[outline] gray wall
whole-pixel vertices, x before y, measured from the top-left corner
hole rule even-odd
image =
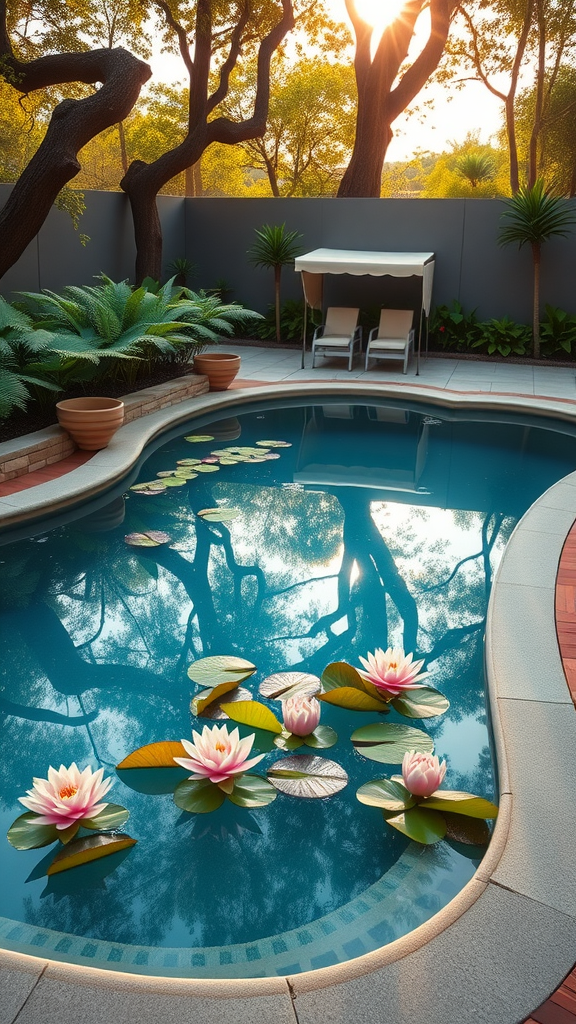
[[[191,282],[193,287],[210,287],[224,277],[232,290],[232,298],[263,312],[273,300],[273,271],[253,268],[245,254],[254,241],[254,229],[266,223],[281,224],[302,233],[305,250],[323,247],[386,250],[434,251],[437,259],[432,304],[449,303],[456,297],[468,309],[476,308],[480,318],[507,316],[526,323],[531,321],[532,283],[531,250],[497,246],[498,224],[504,206],[499,200],[347,199],[199,199],[160,196],[159,207],[164,233],[164,266],[177,256],[186,256],[200,267]],[[114,279],[132,278],[135,254],[128,200],[123,193],[86,192],[87,207],[79,229],[92,238],[86,247],[82,247],[68,215],[53,208],[38,236],[1,282],[2,293],[9,297],[14,290],[60,289],[66,284],[88,284],[101,270]],[[565,239],[553,239],[543,248],[541,300],[576,313],[576,230]],[[418,298],[411,280],[353,278],[346,276],[327,279],[325,298],[328,304],[408,304]],[[302,297],[298,275],[287,268],[283,273],[283,299]],[[0,206],[6,199],[11,186],[0,185]]]

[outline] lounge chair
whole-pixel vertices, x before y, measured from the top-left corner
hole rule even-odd
[[[406,374],[410,351],[414,344],[414,332],[412,328],[413,310],[382,309],[379,326],[370,331],[365,360],[365,369],[368,369],[369,359],[392,359],[397,360],[404,359],[403,373]]]
[[[312,367],[315,367],[315,359],[317,350],[325,355],[340,356],[348,356],[348,370],[352,369],[355,347],[360,351],[361,341],[361,328],[358,324],[359,308],[337,307],[328,307],[325,324],[318,327],[314,333],[312,348]]]

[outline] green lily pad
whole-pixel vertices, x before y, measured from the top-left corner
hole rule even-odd
[[[348,775],[340,765],[328,759],[312,755],[296,755],[276,762],[268,769],[267,776],[273,786],[282,792],[300,798],[315,799],[333,796],[347,785]]]
[[[282,725],[274,715],[268,708],[256,701],[243,701],[228,704],[223,703],[222,708],[228,716],[232,720],[245,725],[277,734],[282,734]]]
[[[396,816],[387,818],[387,823],[413,840],[423,845],[432,845],[446,836],[447,826],[443,816],[435,810],[425,810],[420,806],[415,806]]]
[[[203,718],[214,721],[229,720],[229,717],[223,709],[222,704],[249,701],[253,700],[251,692],[242,686],[237,686],[231,690],[227,689],[223,699],[212,698],[209,704],[204,706],[201,713],[194,710],[195,706],[195,699],[191,703],[191,712]],[[207,697],[209,691],[202,691]],[[201,698],[202,694],[197,696]]]
[[[68,844],[63,850],[59,850],[45,873],[50,876],[113,854],[136,845],[136,840],[127,835],[118,835],[112,836],[98,835],[94,836],[79,838]]]
[[[271,452],[268,452],[268,453],[262,456],[263,460],[266,461],[275,460],[281,458],[280,454]]]
[[[203,509],[196,513],[197,515],[208,522],[227,522],[235,519],[241,515],[240,509],[224,507]]]
[[[338,735],[331,727],[324,725],[319,725],[314,731],[303,738],[306,746],[316,749],[325,749],[334,746],[338,740]]]
[[[265,457],[251,457],[246,460],[245,460],[247,465],[252,464],[263,463],[267,460],[266,459]]]
[[[164,493],[166,490],[165,481],[155,480],[137,484],[131,486],[130,490],[140,494],[149,495]]]
[[[172,539],[169,534],[159,531],[147,531],[140,533],[134,533],[125,535],[124,540],[127,545],[137,547],[155,547],[170,543]]]
[[[432,738],[425,732],[414,727],[389,723],[375,723],[356,730],[351,736],[351,740],[356,750],[365,757],[385,764],[397,764],[401,763],[406,752],[412,750],[425,753],[432,753],[434,746]]]
[[[274,745],[278,747],[279,749],[292,751],[300,748],[305,743],[305,739],[283,730],[281,734],[274,737]]]
[[[321,683],[319,678],[313,674],[302,672],[279,672],[269,676],[259,685],[259,693],[267,699],[285,700],[293,696],[315,696],[321,689]]]
[[[211,435],[191,435],[184,437],[184,440],[194,443],[206,442],[213,441],[214,437]]]
[[[201,460],[196,458],[188,458],[177,461],[177,466],[182,467],[191,467],[196,466],[201,463]]]
[[[257,808],[266,806],[276,799],[277,793],[274,787],[265,779],[256,775],[245,774],[235,780],[232,792],[228,794],[228,799],[234,804],[240,807]]]
[[[257,447],[258,446],[270,448],[285,448],[293,446],[291,443],[285,441],[269,440],[261,440],[256,442]]]
[[[234,656],[211,656],[194,661],[187,670],[188,677],[194,682],[205,687],[211,687],[234,680],[237,685],[256,671],[256,666],[244,659]]]
[[[322,702],[345,708],[349,710],[364,711],[373,711],[386,712],[387,708],[385,704],[361,690],[355,688],[342,686],[328,692],[324,693],[318,695],[318,699]]]
[[[212,473],[220,470],[219,465],[200,463],[196,468],[197,473]]]
[[[388,812],[398,813],[406,810],[416,805],[417,800],[406,788],[403,784],[389,779],[378,779],[364,784],[357,791],[356,796],[360,802],[367,805],[381,808]]]
[[[215,810],[222,805],[225,799],[225,794],[218,786],[207,779],[199,780],[192,780],[188,779],[180,783],[176,788],[173,799],[176,806],[191,813],[208,813]]]
[[[128,820],[130,813],[127,809],[120,805],[109,803],[100,813],[93,818],[82,820],[82,826],[90,830],[100,831],[117,830]]]
[[[177,478],[181,478],[185,480],[192,480],[197,478],[197,473],[195,469],[180,468],[175,471],[174,476]]]
[[[163,482],[165,486],[170,488],[175,487],[185,486],[187,482],[186,478],[179,476],[172,476],[172,477],[164,479]]]
[[[357,669],[345,662],[335,662],[330,664],[324,669],[321,679],[324,691],[328,692],[338,688],[353,688],[365,692],[364,682]]]
[[[221,457],[219,461],[221,466],[231,466],[238,465],[242,460],[222,458]]]
[[[142,746],[128,755],[116,766],[117,770],[149,768],[176,768],[174,757],[187,757],[187,752],[180,741],[162,741]]]
[[[438,790],[423,802],[423,807],[454,813],[480,819],[495,819],[498,814],[498,807],[490,801],[466,792],[442,790]]]
[[[446,712],[450,705],[449,700],[439,691],[432,687],[424,686],[417,689],[405,692],[391,701],[392,706],[401,714],[410,718],[426,718],[438,716]]]
[[[170,477],[174,475],[175,473],[174,469],[169,471],[159,471],[156,475],[157,477],[161,479]]]
[[[54,825],[37,824],[39,815],[29,811],[16,819],[10,827],[7,834],[8,841],[16,850],[26,850],[40,848],[50,844],[59,839],[59,832]]]

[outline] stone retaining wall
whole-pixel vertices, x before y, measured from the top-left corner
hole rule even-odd
[[[41,430],[0,444],[0,483],[10,480],[60,461],[70,455],[76,450],[76,446],[67,433],[56,424]],[[188,398],[207,393],[209,389],[207,376],[195,374],[188,375],[123,396],[126,424],[147,414],[178,403]]]

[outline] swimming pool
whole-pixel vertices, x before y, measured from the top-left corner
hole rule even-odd
[[[336,658],[357,662],[358,655],[390,641],[440,655],[432,661],[433,680],[453,701],[447,717],[425,723],[461,786],[489,796],[494,792],[480,680],[485,603],[494,567],[515,521],[545,488],[574,468],[575,446],[571,434],[532,423],[491,424],[479,413],[472,423],[379,403],[368,407],[328,400],[300,409],[255,409],[238,417],[243,444],[274,436],[293,444],[272,462],[226,468],[155,498],[128,491],[127,500],[70,525],[18,544],[5,563],[17,568],[11,593],[19,605],[6,619],[6,659],[13,672],[8,722],[10,747],[27,751],[10,783],[15,799],[57,758],[112,765],[140,742],[189,735],[191,686],[184,671],[194,656],[226,650],[251,658],[263,675],[299,664],[314,672]],[[22,889],[12,888],[3,911],[7,946],[117,969],[203,977],[292,974],[360,955],[396,938],[440,909],[472,875],[481,853],[444,845],[414,852],[400,836],[387,836],[379,814],[346,802],[361,782],[384,773],[379,765],[363,760],[344,740],[366,715],[347,724],[341,712],[330,708],[340,739],[332,754],[350,773],[346,796],[310,803],[277,800],[257,821],[245,812],[222,821],[176,824],[171,800],[128,791],[113,797],[130,807],[139,845],[105,880],[107,918],[102,921],[102,877],[74,888],[74,869],[58,891],[38,877],[24,880],[41,855],[10,852]],[[215,530],[199,539],[192,512],[221,502],[240,507],[243,515],[230,524],[231,552]],[[151,455],[139,478],[148,480],[192,453],[184,430]],[[164,529],[173,535],[172,547],[152,555],[127,551],[123,538],[132,529]],[[204,845],[203,857],[215,866],[212,883],[196,884],[197,850]],[[294,858],[301,821],[319,842]],[[154,882],[135,885],[136,855],[144,857],[140,877]],[[467,718],[466,740],[458,739],[453,723]],[[155,868],[164,859],[166,886],[160,887]],[[69,714],[82,720],[68,725],[51,717]],[[13,907],[18,897],[24,910],[18,927]],[[130,686],[118,697],[118,675]],[[44,763],[38,765],[40,742],[45,743]],[[13,802],[6,818],[9,825],[18,807]],[[219,438],[218,449],[239,439]],[[137,914],[127,914],[127,893]]]

